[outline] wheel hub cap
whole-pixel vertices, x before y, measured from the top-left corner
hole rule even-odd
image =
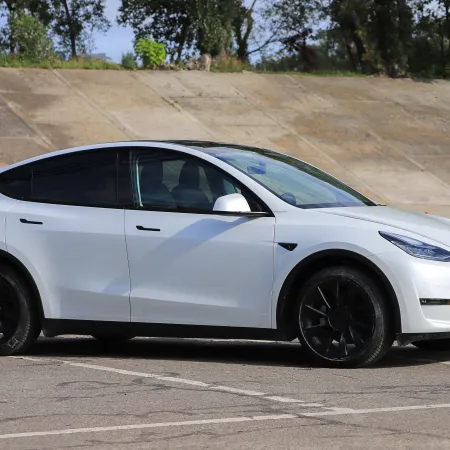
[[[335,330],[343,332],[349,328],[350,322],[350,316],[347,310],[343,308],[340,308],[335,310],[333,309],[329,311],[328,316],[328,321],[330,326]]]

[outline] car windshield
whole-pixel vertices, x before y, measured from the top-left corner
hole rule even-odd
[[[289,156],[266,150],[242,147],[208,147],[201,150],[225,162],[244,173],[286,202],[300,208],[317,208],[363,206],[375,206],[376,204],[358,192],[326,173],[308,164]]]

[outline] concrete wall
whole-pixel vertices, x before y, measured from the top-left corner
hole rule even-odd
[[[374,198],[399,207],[450,216],[450,84],[445,82],[424,83],[406,80],[300,77],[287,75],[217,74],[194,72],[154,73],[140,72],[72,70],[60,71],[0,69],[0,161],[6,164],[47,151],[85,144],[119,140],[144,139],[189,138],[244,143],[273,149],[294,155],[324,169]]]

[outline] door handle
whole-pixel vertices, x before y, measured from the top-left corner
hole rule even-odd
[[[160,232],[161,230],[157,228],[149,228],[142,226],[138,225],[136,226],[137,230],[141,231],[145,231]]]
[[[20,221],[20,222],[24,224],[39,225],[43,225],[43,222],[35,221],[30,221],[26,219],[21,218]]]

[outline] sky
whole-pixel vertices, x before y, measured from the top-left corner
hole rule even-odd
[[[119,6],[121,0],[107,0],[106,16],[110,21],[112,26],[106,34],[100,33],[94,33],[95,43],[95,53],[104,53],[114,61],[116,62],[120,62],[122,53],[133,50],[132,42],[134,37],[132,30],[128,27],[119,26],[116,21],[117,13]]]

